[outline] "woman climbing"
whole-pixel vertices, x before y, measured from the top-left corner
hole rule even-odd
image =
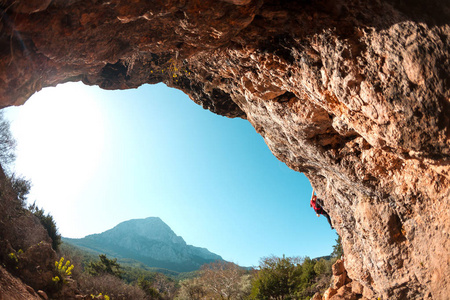
[[[316,196],[315,193],[314,189],[313,188],[312,197],[310,202],[310,206],[313,207],[314,211],[315,211],[317,216],[324,215],[327,219],[331,227],[331,229],[334,229],[330,217],[327,212],[323,209],[323,201]]]

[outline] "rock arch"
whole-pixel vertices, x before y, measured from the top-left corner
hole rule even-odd
[[[381,296],[390,299],[444,299],[450,292],[450,214],[450,132],[450,4],[446,1],[404,1],[276,0],[136,0],[132,1],[106,0],[81,1],[77,0],[5,0],[0,2],[0,106],[22,104],[30,95],[44,87],[70,81],[78,81],[108,89],[135,88],[145,83],[163,82],[184,91],[195,102],[217,114],[247,119],[263,137],[275,156],[293,169],[305,173],[320,195],[327,200],[325,204],[343,241],[346,267],[350,277]]]

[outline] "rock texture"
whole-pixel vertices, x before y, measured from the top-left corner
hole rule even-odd
[[[21,281],[10,274],[0,265],[0,299],[23,300],[41,300],[42,298],[30,287],[26,285]]]
[[[446,299],[450,292],[450,203],[450,132],[450,3],[442,0],[300,0],[296,1],[254,0],[135,0],[131,1],[103,0],[82,1],[76,0],[2,0],[1,5],[0,42],[0,102],[2,106],[21,104],[32,94],[43,87],[69,81],[78,81],[108,89],[134,88],[146,83],[164,82],[168,85],[183,90],[192,100],[215,113],[231,117],[246,118],[264,138],[274,155],[293,169],[305,173],[322,198],[338,232],[342,238],[348,275],[378,296],[387,299]]]
[[[342,259],[338,259],[332,267],[332,282],[330,287],[325,292],[323,296],[318,293],[315,294],[312,300],[355,300],[359,299],[363,300],[372,299],[374,295],[370,289],[365,289],[358,281],[353,281],[349,278]]]

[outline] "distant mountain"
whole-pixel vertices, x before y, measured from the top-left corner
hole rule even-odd
[[[101,254],[106,254],[111,257],[123,258],[127,258],[139,261],[150,267],[162,268],[179,272],[189,272],[199,269],[201,265],[219,260],[222,260],[221,256],[213,253],[204,248],[195,247],[187,244],[182,237],[176,235],[167,224],[157,217],[152,217],[144,219],[135,219],[123,222],[111,229],[99,234],[89,235],[80,239],[62,238],[63,242],[79,247],[90,252]]]

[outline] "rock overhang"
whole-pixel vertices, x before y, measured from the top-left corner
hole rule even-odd
[[[325,203],[343,242],[349,276],[381,296],[394,299],[431,297],[442,300],[449,293],[450,263],[449,255],[450,143],[449,135],[450,119],[450,5],[439,1],[413,1],[407,5],[400,1],[264,1],[260,0],[200,1],[177,0],[133,1],[30,1],[3,1],[0,34],[0,102],[3,107],[23,103],[30,95],[44,87],[70,81],[78,81],[108,89],[126,89],[161,82],[184,91],[193,101],[217,114],[247,119],[264,138],[274,155],[293,169],[305,173]]]

